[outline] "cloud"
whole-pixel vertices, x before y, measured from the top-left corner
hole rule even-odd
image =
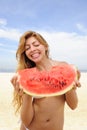
[[[6,25],[7,24],[7,20],[2,18],[0,18],[0,25]]]
[[[76,25],[79,30],[87,34],[87,28],[83,27],[85,26],[79,23],[76,24]]]
[[[8,28],[0,28],[0,38],[6,38],[12,40],[18,41],[21,34],[19,31],[20,30]]]
[[[2,45],[4,46],[0,45],[0,52],[2,52],[6,54],[10,53],[9,54],[11,53],[16,54],[16,49],[12,49],[4,48],[6,46]]]
[[[7,26],[7,20],[2,18],[0,18],[0,26],[1,24],[0,29],[0,38],[4,38],[16,41],[18,41],[21,34],[21,33],[18,29],[10,28]]]
[[[56,46],[60,45],[58,46],[62,45],[67,46],[65,45],[70,45],[74,46],[74,45],[76,46],[79,45],[77,44],[82,45],[87,43],[87,35],[83,36],[84,35],[80,35],[76,33],[72,33],[62,32],[40,32],[45,38],[45,39],[49,40],[47,41],[49,42],[53,45],[58,45]]]
[[[50,48],[50,56],[54,59],[62,61],[66,61],[68,62],[77,64],[77,65],[81,67],[79,68],[86,68],[87,70],[87,60],[86,62],[85,57],[87,57],[87,35],[83,36],[76,33],[59,32],[42,32],[38,31],[42,34],[49,44]]]
[[[2,43],[0,43],[0,47],[4,47],[4,44]]]

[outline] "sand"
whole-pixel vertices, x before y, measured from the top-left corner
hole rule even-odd
[[[19,116],[16,116],[14,113],[14,109],[12,105],[13,88],[13,87],[10,82],[11,77],[15,74],[13,73],[0,73],[0,130],[19,130],[20,123],[19,122]],[[87,78],[87,73],[81,73],[81,77],[80,82],[81,80],[82,87],[77,89],[78,99],[79,97],[79,103],[77,109],[73,110],[71,110],[66,104],[65,109],[65,117],[64,130],[87,130],[87,82],[86,84]]]

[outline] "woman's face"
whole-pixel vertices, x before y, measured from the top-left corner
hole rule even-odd
[[[46,57],[46,52],[47,48],[43,45],[34,37],[31,37],[26,40],[25,51],[26,56],[32,61],[36,63],[41,62],[39,61],[43,60],[44,57]]]

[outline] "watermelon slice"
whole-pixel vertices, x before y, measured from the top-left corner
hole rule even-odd
[[[76,79],[77,79],[77,70],[75,66],[73,65],[65,64],[64,64],[57,66],[53,66],[51,70],[49,71],[39,71],[36,67],[22,70],[18,71],[19,82],[21,87],[24,91],[26,93],[32,96],[42,97],[46,97],[55,96],[61,95],[65,93],[71,89],[72,89]]]

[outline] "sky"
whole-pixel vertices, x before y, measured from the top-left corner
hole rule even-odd
[[[35,31],[39,33],[45,38],[49,45],[50,51],[50,57],[56,60],[61,61],[65,61],[71,64],[75,64],[80,70],[87,70],[87,19],[87,1],[85,0],[42,0],[44,1],[38,0],[0,0],[0,71],[8,71],[12,70],[15,71],[17,63],[16,58],[16,52],[19,42],[20,36],[25,32],[31,30]]]

